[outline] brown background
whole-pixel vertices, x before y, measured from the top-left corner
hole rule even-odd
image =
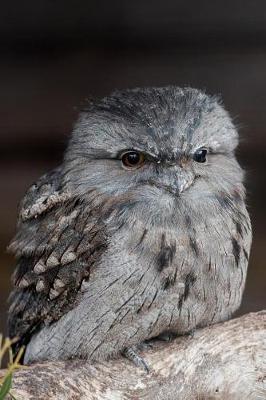
[[[239,159],[247,171],[248,203],[254,230],[254,239],[247,285],[241,312],[266,308],[265,229],[266,219],[264,209],[266,195],[265,184],[266,140],[266,0],[204,1],[191,0],[181,1],[103,1],[75,0],[71,1],[29,0],[25,2],[11,1],[0,6],[0,113],[0,169],[1,191],[0,226],[0,331],[4,331],[6,302],[10,288],[9,282],[14,262],[5,252],[5,248],[15,229],[17,203],[33,180],[60,162],[72,125],[77,113],[76,108],[86,96],[103,96],[115,88],[165,84],[189,85],[205,89],[210,93],[222,93],[226,107],[241,125],[242,141],[239,151]]]

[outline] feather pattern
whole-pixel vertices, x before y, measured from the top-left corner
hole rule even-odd
[[[18,336],[21,343],[27,344],[25,362],[80,357],[92,360],[106,359],[145,340],[164,333],[186,333],[196,328],[227,319],[239,307],[244,289],[252,235],[249,217],[245,204],[244,174],[235,157],[234,151],[238,143],[238,134],[231,119],[217,98],[195,89],[171,87],[148,88],[119,91],[82,109],[73,131],[62,165],[38,180],[29,190],[21,204],[17,233],[9,248],[17,256],[17,266],[13,277],[14,287],[10,298],[9,325],[9,336]],[[143,163],[132,168],[122,160],[128,152],[135,153]]]
[[[68,310],[74,307],[77,293],[83,280],[89,279],[90,269],[95,262],[99,261],[101,254],[106,247],[106,241],[103,224],[98,222],[94,215],[96,211],[91,209],[62,191],[61,184],[61,171],[57,169],[43,177],[30,188],[22,204],[19,219],[18,232],[8,249],[15,253],[18,258],[18,262],[13,277],[14,289],[10,298],[11,304],[9,314],[9,331],[11,335],[23,338],[22,343],[26,343],[33,331],[42,324],[57,320]],[[83,223],[90,218],[90,227]],[[83,230],[78,229],[82,226]]]

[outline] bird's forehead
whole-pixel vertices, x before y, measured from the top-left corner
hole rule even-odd
[[[207,145],[206,141],[219,141],[220,132],[222,128],[229,127],[230,121],[226,112],[217,102],[216,98],[207,95],[195,89],[182,89],[174,87],[156,88],[131,90],[117,93],[104,99],[93,106],[85,120],[90,133],[90,144],[98,148],[104,146],[113,153],[123,149],[132,148],[146,151],[155,155],[164,153],[170,155],[179,151],[189,151],[200,146]]]

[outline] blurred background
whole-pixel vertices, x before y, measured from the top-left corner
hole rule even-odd
[[[111,1],[70,0],[64,1],[50,0],[1,2],[0,15],[0,161],[1,200],[0,215],[0,332],[5,331],[6,303],[10,287],[10,277],[15,261],[4,251],[15,230],[17,205],[27,188],[37,177],[60,163],[73,123],[77,115],[77,108],[86,97],[99,97],[107,94],[114,89],[150,85],[189,85],[222,95],[226,107],[241,126],[242,142],[238,152],[239,158],[247,173],[248,204],[254,230],[254,238],[246,290],[240,313],[266,308],[266,277],[265,258],[266,239],[265,190],[266,133],[266,0],[232,0],[227,2],[215,0]]]

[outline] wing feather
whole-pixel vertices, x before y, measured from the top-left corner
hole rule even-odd
[[[9,248],[18,258],[17,265],[13,277],[14,288],[10,297],[10,306],[8,323],[10,337],[19,337],[19,346],[28,342],[32,334],[44,324],[48,324],[58,319],[65,313],[74,306],[76,296],[83,280],[89,278],[90,268],[100,257],[106,246],[106,238],[104,226],[95,215],[97,214],[81,201],[63,190],[61,172],[59,168],[43,177],[31,187],[22,202],[18,223],[17,233]]]

